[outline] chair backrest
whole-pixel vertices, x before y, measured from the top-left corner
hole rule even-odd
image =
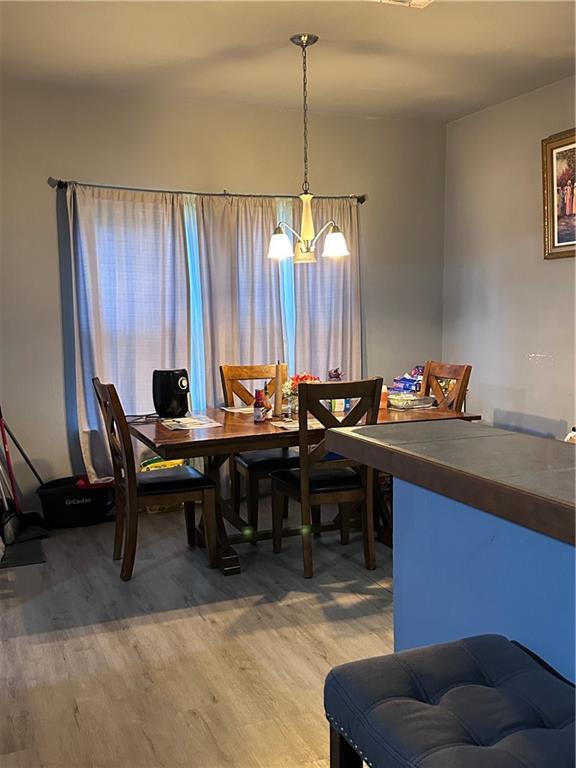
[[[246,405],[252,405],[255,399],[254,395],[243,385],[242,381],[254,381],[263,380],[267,382],[269,394],[274,396],[278,390],[280,398],[283,383],[287,380],[287,363],[280,363],[276,365],[230,365],[226,364],[220,365],[220,372],[222,383],[225,406],[231,407],[235,406],[234,394]],[[278,369],[280,382],[276,382],[277,369]]]
[[[127,503],[131,503],[136,500],[136,476],[134,454],[127,421],[119,397],[113,384],[104,384],[96,377],[92,381],[102,413],[112,460],[116,487],[123,490],[127,497]]]
[[[302,493],[307,492],[310,470],[320,461],[324,469],[333,466],[353,466],[359,463],[338,457],[330,460],[326,458],[327,453],[324,436],[320,439],[309,432],[308,415],[314,417],[325,428],[356,426],[361,423],[370,424],[377,424],[383,379],[379,377],[365,380],[333,383],[300,383],[298,388],[299,408],[299,438],[300,470]],[[354,403],[341,421],[326,406],[325,401],[350,398]]]
[[[439,407],[457,411],[461,411],[463,406],[472,369],[471,365],[448,364],[439,362],[427,361],[425,366],[420,393],[422,396],[433,395]]]

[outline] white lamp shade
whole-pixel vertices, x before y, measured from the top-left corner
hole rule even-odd
[[[277,228],[271,237],[267,256],[270,259],[280,260],[292,257],[292,246],[289,238],[282,230],[278,231],[281,228]]]
[[[326,235],[322,255],[323,257],[334,258],[348,256],[349,252],[345,238],[343,234],[338,227],[333,226],[330,232]]]

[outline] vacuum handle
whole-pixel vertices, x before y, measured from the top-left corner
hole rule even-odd
[[[10,428],[7,422],[3,420],[4,425],[7,432],[22,457],[38,481],[40,485],[45,485],[43,480],[36,469],[33,465],[31,460],[28,456]]]
[[[0,435],[3,445],[8,473],[15,509],[17,514],[20,513],[20,508],[17,484],[12,465],[9,448],[8,439],[5,427],[5,424],[0,406]]]
[[[2,464],[0,462],[0,495],[5,512],[7,513],[9,510],[8,502],[4,488],[5,483],[9,494],[10,492],[9,483],[5,476]]]

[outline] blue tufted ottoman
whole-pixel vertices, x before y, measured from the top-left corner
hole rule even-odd
[[[364,762],[372,768],[575,768],[574,737],[574,687],[528,651],[499,635],[483,635],[346,664],[332,669],[326,679],[324,693],[325,709],[331,728],[331,768],[360,768]]]

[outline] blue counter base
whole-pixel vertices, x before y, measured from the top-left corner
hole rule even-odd
[[[468,636],[487,633],[502,634],[527,646],[570,680],[575,679],[575,574],[574,547],[409,483],[394,479],[394,625],[396,650],[449,641]]]

